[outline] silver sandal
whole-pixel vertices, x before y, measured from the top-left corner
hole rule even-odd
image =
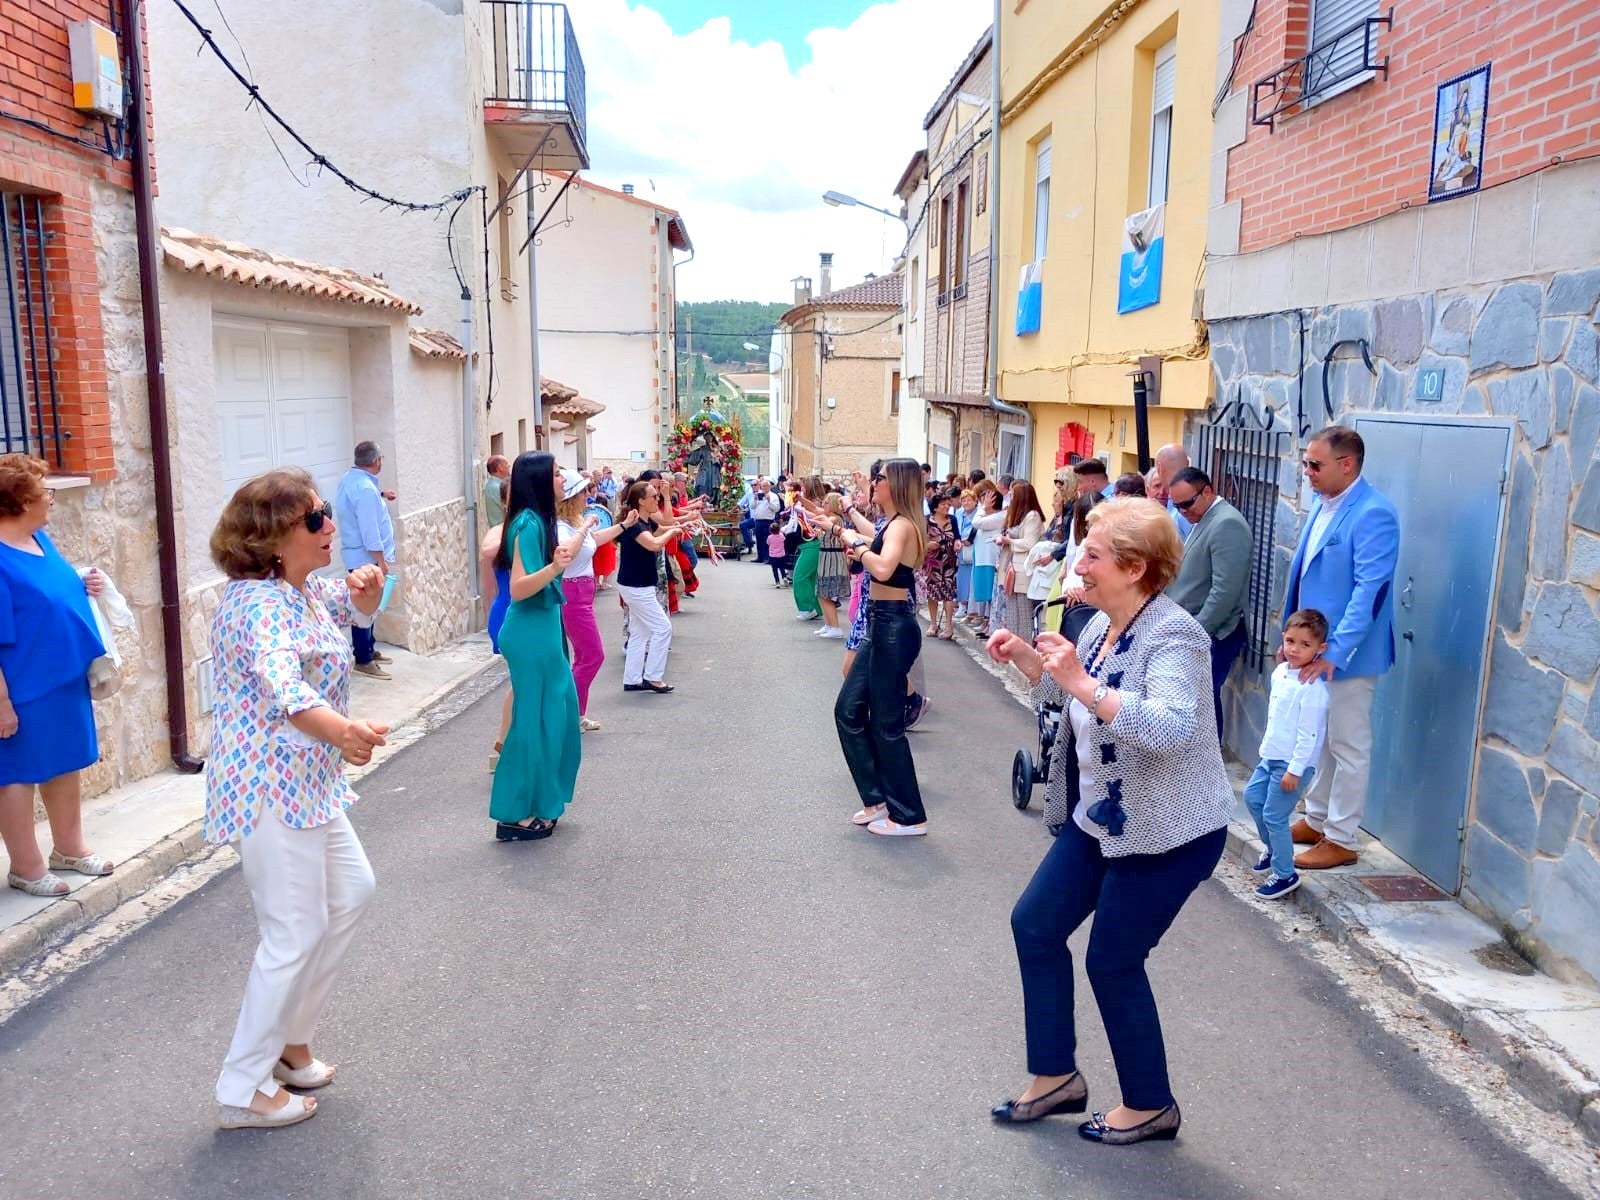
[[[52,870],[72,872],[88,876],[108,876],[114,871],[114,864],[100,855],[92,852],[81,856],[67,856],[53,850],[49,858],[49,865]]]
[[[70,893],[70,886],[48,870],[45,875],[35,880],[28,880],[13,872],[7,873],[7,882],[10,887],[36,897],[54,899],[64,897]]]

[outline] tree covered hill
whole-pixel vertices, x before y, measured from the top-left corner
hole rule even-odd
[[[778,317],[792,307],[792,303],[766,303],[751,301],[680,302],[677,311],[677,344],[680,357],[688,352],[690,323],[695,355],[707,355],[713,362],[727,364],[764,361],[766,349],[770,343],[770,332]],[[762,350],[754,352],[744,349],[743,342],[754,342]]]

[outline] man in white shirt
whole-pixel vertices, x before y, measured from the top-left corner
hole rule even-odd
[[[751,502],[749,511],[754,530],[757,557],[754,561],[762,566],[769,563],[767,540],[773,521],[782,510],[783,504],[781,497],[773,491],[769,482],[759,477],[755,485],[755,494]]]

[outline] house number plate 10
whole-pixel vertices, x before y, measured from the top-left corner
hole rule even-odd
[[[1443,369],[1424,369],[1417,372],[1414,399],[1419,402],[1430,403],[1441,402],[1445,374]]]

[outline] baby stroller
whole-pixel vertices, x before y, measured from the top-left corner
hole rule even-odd
[[[1052,750],[1059,733],[1063,714],[1062,705],[1042,704],[1035,708],[1038,727],[1038,753],[1036,758],[1027,748],[1019,749],[1014,758],[1012,770],[1012,801],[1016,809],[1025,810],[1029,807],[1034,788],[1038,783],[1048,783]],[[1036,603],[1033,612],[1033,634],[1035,639],[1043,629],[1047,610],[1053,605],[1065,605],[1060,630],[1063,636],[1076,644],[1088,622],[1098,610],[1087,604],[1066,605],[1064,600]]]

